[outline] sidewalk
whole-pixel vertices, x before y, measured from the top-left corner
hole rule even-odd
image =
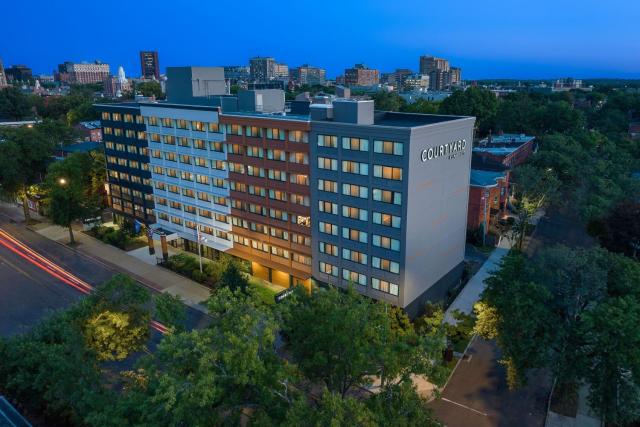
[[[117,248],[102,242],[74,228],[74,234],[77,244],[76,250],[79,254],[84,255],[113,269],[125,273],[154,290],[180,296],[187,305],[202,312],[208,312],[202,304],[210,295],[209,289],[189,279],[161,267],[155,264],[155,256],[151,257],[153,261],[143,260],[139,253],[140,249],[135,251],[137,256],[129,254]],[[68,244],[68,230],[62,227],[43,222],[30,228],[45,237],[64,245]],[[146,247],[141,250],[147,251]]]
[[[588,386],[583,384],[578,390],[578,405],[576,417],[571,417],[559,414],[549,410],[547,416],[545,427],[601,427],[603,424],[597,416],[592,411],[588,403]]]

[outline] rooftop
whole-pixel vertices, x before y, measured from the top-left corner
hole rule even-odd
[[[474,147],[473,150],[475,152],[487,153],[499,156],[505,156],[510,154],[518,150],[519,146],[514,146],[510,147]]]
[[[491,187],[497,185],[497,180],[503,178],[503,180],[506,176],[504,172],[488,171],[483,170],[471,169],[470,180],[470,185],[478,187]]]
[[[493,135],[480,141],[480,145],[491,144],[506,144],[521,145],[535,139],[535,137],[533,136],[522,134],[502,134],[500,135]]]
[[[408,128],[428,125],[469,118],[465,116],[439,115],[429,114],[404,113],[380,111],[376,111],[374,117],[374,125],[392,127],[399,127]]]

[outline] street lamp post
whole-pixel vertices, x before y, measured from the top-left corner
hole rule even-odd
[[[487,209],[489,205],[488,200],[490,196],[490,194],[489,190],[485,190],[483,199],[484,203],[484,213],[483,234],[483,238],[482,242],[484,247],[486,245],[486,241],[487,229],[489,225],[487,210],[489,209]]]

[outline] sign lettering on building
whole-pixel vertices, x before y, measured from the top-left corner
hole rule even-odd
[[[424,162],[438,158],[445,157],[449,159],[453,159],[460,155],[464,155],[464,151],[466,147],[467,143],[465,139],[454,141],[447,144],[444,144],[432,147],[422,150],[421,155],[421,160]]]

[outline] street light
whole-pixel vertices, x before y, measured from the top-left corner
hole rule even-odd
[[[67,184],[67,180],[64,178],[59,178],[58,183],[63,186]]]

